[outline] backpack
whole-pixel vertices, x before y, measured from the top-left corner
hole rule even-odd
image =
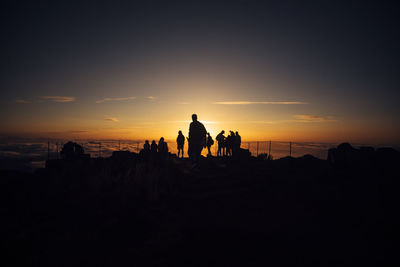
[[[212,146],[214,143],[214,139],[213,141],[212,137],[208,138],[207,139],[207,145]]]

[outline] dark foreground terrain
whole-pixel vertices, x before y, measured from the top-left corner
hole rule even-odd
[[[4,266],[238,266],[372,266],[388,266],[394,264],[399,241],[394,234],[399,225],[398,215],[399,159],[363,162],[358,164],[333,166],[326,161],[307,156],[300,158],[286,158],[272,161],[258,158],[238,159],[203,158],[200,170],[190,171],[190,161],[173,157],[152,159],[144,159],[136,155],[116,157],[104,159],[86,159],[48,162],[47,167],[32,174],[2,171],[1,176],[1,240]]]

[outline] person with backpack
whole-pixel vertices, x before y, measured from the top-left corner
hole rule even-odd
[[[211,147],[214,143],[214,141],[211,136],[210,133],[207,133],[206,148],[207,146],[208,151],[208,155],[211,156],[212,156],[211,150],[210,149]]]
[[[206,134],[207,132],[203,124],[197,120],[197,115],[193,113],[192,118],[192,122],[190,123],[189,132],[189,147],[190,155],[189,155],[192,160],[193,164],[193,168],[197,168],[199,166],[199,162],[201,154],[203,148],[206,144]]]

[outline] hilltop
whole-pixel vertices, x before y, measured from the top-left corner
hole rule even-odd
[[[386,162],[375,159],[367,164],[351,161],[347,164],[333,165],[327,161],[308,156],[275,160],[266,160],[261,157],[231,158],[202,158],[200,170],[192,170],[189,159],[178,159],[173,156],[149,158],[133,153],[116,153],[110,158],[81,158],[73,160],[55,160],[47,162],[47,167],[33,174],[13,172],[2,172],[4,224],[3,231],[6,251],[13,260],[14,265],[65,266],[205,266],[209,265],[220,266],[280,266],[285,265],[352,266],[357,263],[381,266],[389,265],[394,258],[394,229],[399,222],[395,215],[398,198],[398,157]]]

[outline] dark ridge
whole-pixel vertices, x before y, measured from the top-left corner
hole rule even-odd
[[[246,151],[233,157],[202,157],[199,169],[192,169],[190,161],[170,154],[118,151],[108,158],[91,158],[82,151],[58,160],[47,160],[45,169],[38,169],[34,174],[12,171],[1,171],[2,221],[1,229],[3,252],[7,256],[8,266],[255,266],[351,266],[358,265],[389,266],[396,257],[394,233],[398,225],[397,211],[399,181],[398,168],[400,162],[399,151],[389,149],[354,148],[347,143],[329,151],[329,160],[320,160],[308,154],[298,158],[289,157],[273,160],[263,157],[251,157]]]

